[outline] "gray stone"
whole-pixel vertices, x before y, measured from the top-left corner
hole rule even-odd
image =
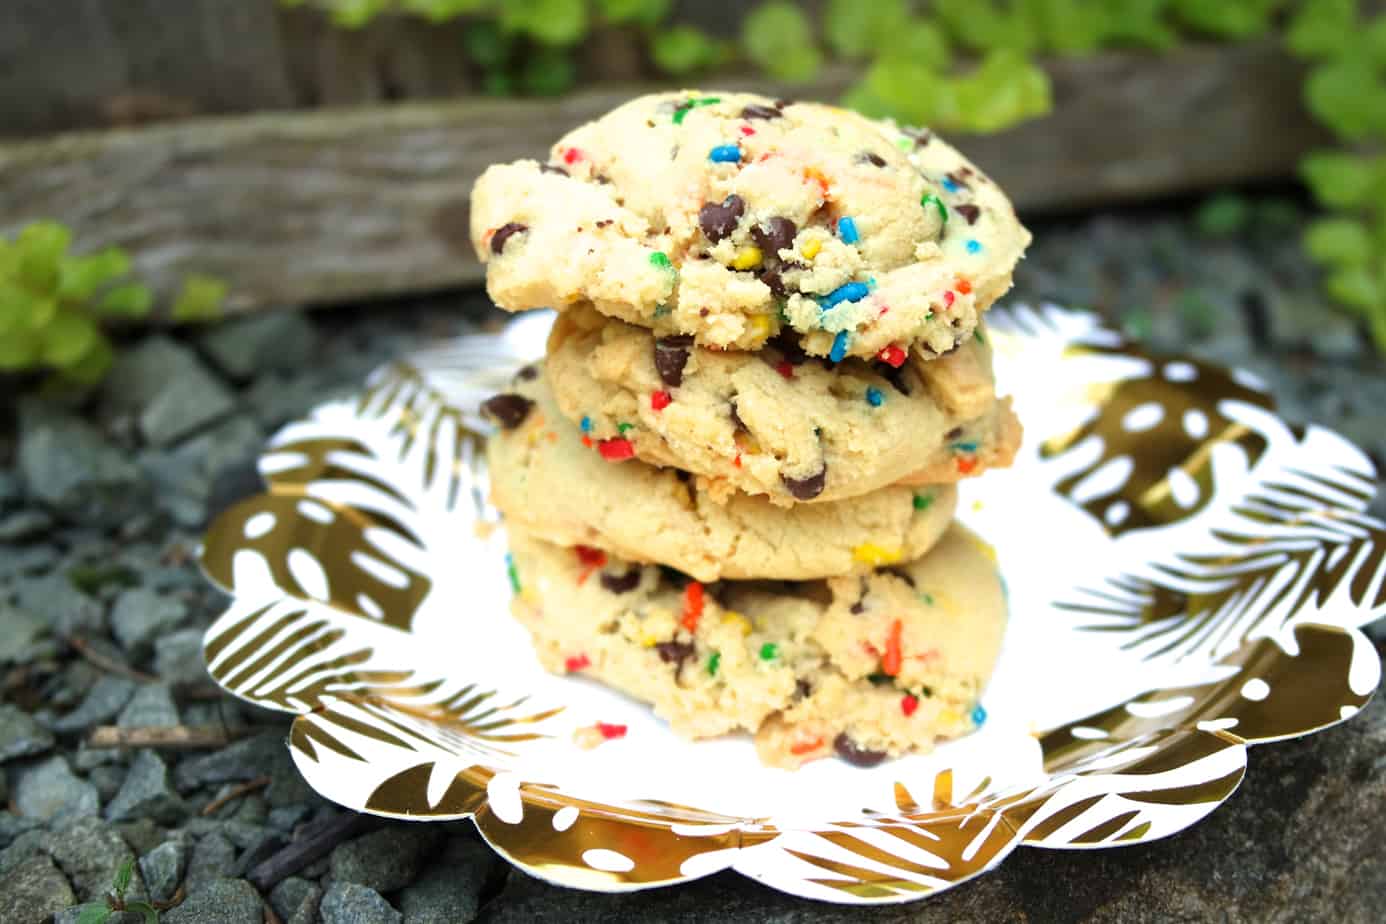
[[[213,833],[199,839],[194,846],[190,854],[185,876],[185,886],[190,893],[201,888],[209,882],[228,876],[234,867],[236,859],[236,851],[232,843],[219,833]]]
[[[155,640],[155,671],[162,680],[173,685],[183,684],[192,685],[205,682],[207,676],[202,654],[202,639],[204,631],[195,627],[174,631]]]
[[[380,893],[391,893],[407,885],[416,878],[442,836],[435,825],[405,823],[388,826],[337,846],[331,854],[331,875],[334,880],[364,885]]]
[[[140,685],[117,718],[117,725],[128,728],[171,727],[180,724],[180,715],[173,698],[171,688],[165,684],[151,683]]]
[[[290,832],[299,824],[306,819],[311,810],[307,804],[296,804],[273,808],[268,813],[266,820],[268,825],[279,831]]]
[[[270,891],[269,900],[271,907],[283,921],[287,921],[294,916],[298,909],[311,899],[316,906],[321,897],[321,891],[314,883],[296,876],[290,876],[279,883]]]
[[[102,765],[93,768],[85,774],[86,779],[96,788],[100,801],[105,804],[115,797],[123,786],[127,775],[124,767],[117,765]]]
[[[53,723],[54,730],[63,733],[81,731],[95,725],[107,723],[115,719],[129,702],[134,694],[136,686],[135,682],[126,677],[107,675],[99,678],[78,707]]]
[[[318,924],[322,920],[320,911],[321,907],[322,893],[322,888],[315,888],[313,892],[305,898],[293,915],[286,920],[284,924]]]
[[[174,629],[187,618],[187,607],[178,599],[141,588],[134,588],[123,592],[117,597],[110,616],[111,629],[117,641],[127,650],[145,650],[157,637]]]
[[[0,919],[9,924],[42,924],[58,912],[74,904],[76,897],[67,879],[47,855],[36,855],[22,863],[0,878]]]
[[[182,838],[173,838],[162,843],[142,856],[139,861],[140,870],[151,899],[155,901],[167,901],[171,899],[182,880],[188,865],[188,842]]]
[[[28,757],[43,753],[52,748],[55,742],[54,736],[46,729],[40,726],[32,717],[15,706],[7,704],[0,704],[0,764],[19,758]]]
[[[195,891],[190,890],[188,896],[180,905],[164,914],[161,919],[164,924],[263,924],[264,916],[262,901],[253,886],[243,879],[223,879],[210,880]]]
[[[16,834],[12,840],[0,853],[0,875],[4,875],[33,856],[48,853],[52,834],[42,827],[40,821],[39,826]]]
[[[51,515],[39,508],[20,511],[0,518],[0,542],[20,542],[35,538],[52,527],[53,519]]]
[[[420,878],[400,892],[399,905],[408,924],[463,924],[477,917],[483,890],[490,879],[503,871],[505,863],[488,847],[474,838],[453,837],[442,854],[433,861]]]
[[[30,497],[68,519],[99,527],[115,527],[147,507],[151,494],[138,467],[129,458],[126,452],[111,444],[93,427],[79,418],[44,402],[31,399],[20,404],[20,435],[18,466]]]
[[[236,742],[224,749],[184,761],[179,764],[175,777],[179,790],[184,791],[200,785],[250,780],[266,774],[275,763],[287,758],[287,748],[284,734],[277,732],[269,732]]]
[[[75,587],[65,574],[53,573],[38,577],[21,579],[16,584],[16,602],[19,607],[45,620],[55,633],[61,636],[98,632],[104,629],[104,607],[100,601],[83,593]]]
[[[40,762],[15,769],[11,780],[12,800],[19,814],[48,821],[57,821],[87,815],[96,815],[100,809],[100,800],[95,786],[75,776],[66,758],[56,755]]]
[[[7,471],[0,471],[0,508],[3,508],[19,500],[24,495],[18,478],[14,473]]]
[[[151,819],[141,818],[132,822],[118,823],[115,826],[120,835],[137,855],[142,855],[150,851],[167,839],[169,832]],[[174,832],[176,836],[182,832]]]
[[[24,546],[5,550],[6,554],[0,557],[0,582],[37,575],[52,570],[61,558],[59,549],[50,544]]]
[[[235,408],[235,400],[228,388],[204,366],[193,351],[168,337],[156,335],[145,339],[135,347],[119,354],[103,386],[103,409],[112,415],[129,414],[136,417],[140,432],[149,443],[156,446],[166,446],[230,413]]]
[[[155,751],[142,750],[136,754],[122,787],[105,809],[105,818],[114,821],[130,821],[139,818],[148,818],[164,824],[175,824],[187,814],[187,807],[170,784],[168,767]]]
[[[324,924],[401,924],[403,917],[378,892],[361,885],[336,881],[328,888],[322,899],[320,913]]]
[[[100,766],[121,765],[128,763],[128,755],[119,749],[109,748],[96,748],[88,747],[84,741],[70,756],[71,762],[76,769],[84,773]]]
[[[0,812],[0,848],[9,847],[19,836],[43,827],[43,822],[38,819],[22,817],[8,812]],[[8,796],[6,792],[4,801],[8,802]]]
[[[246,380],[266,371],[293,371],[305,367],[312,359],[317,348],[317,331],[301,313],[290,310],[281,310],[228,321],[211,328],[197,339],[198,345],[222,372],[234,379]]]
[[[4,626],[4,631],[0,633],[0,665],[23,660],[29,649],[47,627],[47,621],[33,613],[0,601],[0,626]],[[1,560],[6,555],[0,555]]]
[[[79,819],[53,832],[49,844],[49,851],[58,865],[66,874],[71,882],[79,900],[90,901],[106,895],[118,869],[127,862],[135,865],[135,855],[116,829],[98,818],[89,817]],[[146,896],[144,884],[136,864],[128,897],[139,899]]]

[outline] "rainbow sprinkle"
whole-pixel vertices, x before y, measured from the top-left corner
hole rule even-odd
[[[922,511],[928,509],[934,501],[934,496],[931,494],[918,494],[913,497],[913,503],[914,509]]]
[[[590,433],[592,430],[592,423],[589,416],[583,416],[580,421],[580,428],[583,433]]]
[[[942,185],[945,190],[950,193],[956,193],[960,187],[958,183],[949,176],[945,176],[942,181]]]
[[[738,163],[741,158],[741,152],[739,146],[735,144],[726,144],[713,147],[710,151],[708,156],[710,161],[714,163]]]
[[[986,346],[986,341],[980,331],[975,331],[973,335],[975,340],[980,344]]]
[[[716,676],[720,664],[721,656],[721,652],[713,652],[708,660],[707,669],[710,676]]]
[[[624,422],[618,425],[618,433],[624,434],[635,427],[632,423]]]
[[[775,643],[767,642],[762,645],[759,651],[759,658],[763,661],[767,661],[774,660],[778,655],[778,647]]]
[[[840,286],[821,299],[819,303],[821,308],[825,311],[830,310],[843,303],[858,301],[870,295],[870,287],[867,283],[859,282],[849,282]]]
[[[681,124],[688,112],[694,108],[712,105],[720,102],[720,98],[716,97],[706,97],[689,99],[677,106],[674,111],[673,120],[673,124]]]
[[[507,572],[512,589],[515,594],[521,593],[521,586],[516,567],[512,555],[507,553],[505,557]]]
[[[661,251],[652,251],[649,257],[650,264],[658,268],[667,270],[674,269],[668,255]]]
[[[921,200],[921,206],[926,208],[932,206],[936,208],[940,216],[942,223],[946,226],[948,219],[948,212],[946,207],[940,198],[931,193],[925,195]]]
[[[832,344],[829,355],[829,359],[833,362],[839,362],[845,357],[848,341],[848,335],[846,331],[840,331],[836,335]]]
[[[858,242],[860,238],[854,219],[850,217],[844,217],[839,219],[837,226],[838,235],[843,242],[849,244],[853,244]]]
[[[978,448],[979,444],[973,441],[962,441],[951,444],[951,448],[956,451],[967,453],[975,453]]]
[[[880,407],[883,403],[884,397],[881,391],[874,386],[870,386],[866,390],[865,396],[868,403],[873,407]]]
[[[971,712],[971,720],[975,726],[980,727],[985,724],[988,716],[987,711],[979,702]]]
[[[966,242],[965,247],[966,251],[970,254],[976,254],[980,252],[982,248],[981,244],[976,239],[970,239]]]

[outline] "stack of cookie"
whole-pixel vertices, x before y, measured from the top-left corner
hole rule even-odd
[[[1007,400],[996,397],[982,313],[1006,288],[1029,237],[1002,192],[955,150],[927,132],[908,131],[831,107],[735,94],[677,94],[640,97],[561,139],[547,164],[526,160],[487,169],[473,191],[472,232],[494,302],[508,310],[558,309],[543,365],[528,368],[482,408],[499,427],[488,448],[493,500],[506,517],[516,592],[514,608],[548,670],[589,675],[648,702],[679,733],[696,738],[749,730],[765,764],[788,767],[831,754],[865,765],[967,732],[986,718],[977,702],[996,660],[1006,616],[999,574],[985,544],[952,521],[958,480],[1011,462],[1021,433]]]

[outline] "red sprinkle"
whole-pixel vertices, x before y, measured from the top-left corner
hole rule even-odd
[[[565,660],[565,670],[569,672],[576,672],[590,666],[591,662],[587,655],[584,653],[576,656],[571,656]]]
[[[614,462],[622,461],[633,457],[634,453],[632,444],[628,439],[620,437],[599,441],[598,450],[603,459]]]
[[[667,391],[660,390],[651,393],[650,403],[653,410],[658,411],[663,410],[671,403],[672,399],[670,395]]]
[[[696,632],[704,607],[704,589],[702,584],[696,581],[692,581],[684,588],[683,611],[681,625],[691,633]]]
[[[775,365],[776,371],[784,378],[788,380],[793,378],[793,366],[788,360],[784,360]]]
[[[598,567],[604,566],[607,562],[607,557],[605,552],[599,549],[583,545],[578,545],[574,548],[579,559],[583,564]]]
[[[590,436],[585,435],[581,437],[581,441],[584,446],[590,448],[594,444]]]
[[[752,127],[748,125],[743,125],[739,127],[741,132],[744,136],[750,136],[756,133]]]
[[[956,461],[958,471],[962,474],[969,474],[977,467],[977,461],[976,457],[958,457]]]
[[[623,724],[615,724],[611,723],[597,722],[596,727],[604,739],[609,740],[625,737],[627,731],[627,726]]]
[[[880,663],[882,672],[891,677],[897,676],[900,672],[902,660],[901,643],[902,621],[897,619],[892,622],[886,641],[885,652]]]
[[[944,292],[943,296],[943,300],[945,307],[952,307],[955,300],[955,294],[950,290]]]
[[[907,694],[900,700],[900,708],[905,716],[910,716],[917,710],[919,703],[918,698],[911,694]]]
[[[582,159],[583,154],[578,148],[568,148],[563,155],[563,159],[565,163],[570,165]]]
[[[958,279],[956,283],[956,287],[959,292],[963,294],[968,294],[972,292],[972,285],[970,281],[966,279]]]
[[[878,358],[894,368],[898,368],[904,364],[907,358],[907,354],[905,350],[895,345],[890,345],[879,352]]]
[[[790,752],[795,755],[802,755],[816,750],[822,746],[822,738],[818,737],[808,741],[797,742],[790,747]]]
[[[734,458],[734,466],[740,468],[742,465],[741,458],[741,454],[739,451]]]

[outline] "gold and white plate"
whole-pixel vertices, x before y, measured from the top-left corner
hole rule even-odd
[[[1376,690],[1382,665],[1359,627],[1386,612],[1386,526],[1364,515],[1376,478],[1364,453],[1330,431],[1286,425],[1258,381],[1196,361],[1152,358],[1085,315],[1044,306],[991,312],[999,391],[1013,395],[1028,438],[1015,466],[963,484],[960,517],[995,545],[1009,591],[1010,623],[978,732],[933,751],[863,769],[824,759],[795,772],[762,768],[747,737],[683,742],[641,705],[589,681],[550,675],[540,668],[521,627],[511,619],[504,536],[488,497],[478,405],[541,353],[550,318],[528,315],[498,334],[470,335],[376,372],[355,400],[330,402],[276,434],[259,462],[269,489],[225,511],[208,530],[201,560],[208,575],[235,598],[204,639],[208,671],[226,690],[250,702],[296,715],[287,744],[306,781],[326,797],[357,811],[421,821],[472,818],[490,845],[522,869],[556,883],[607,892],[671,885],[730,867],[782,891],[829,901],[866,904],[918,899],[987,871],[1017,847],[1104,848],[1164,838],[1198,821],[1231,795],[1245,774],[1247,746],[1315,732],[1353,716]],[[628,736],[587,752],[573,745],[572,732],[597,720],[628,725]]]

